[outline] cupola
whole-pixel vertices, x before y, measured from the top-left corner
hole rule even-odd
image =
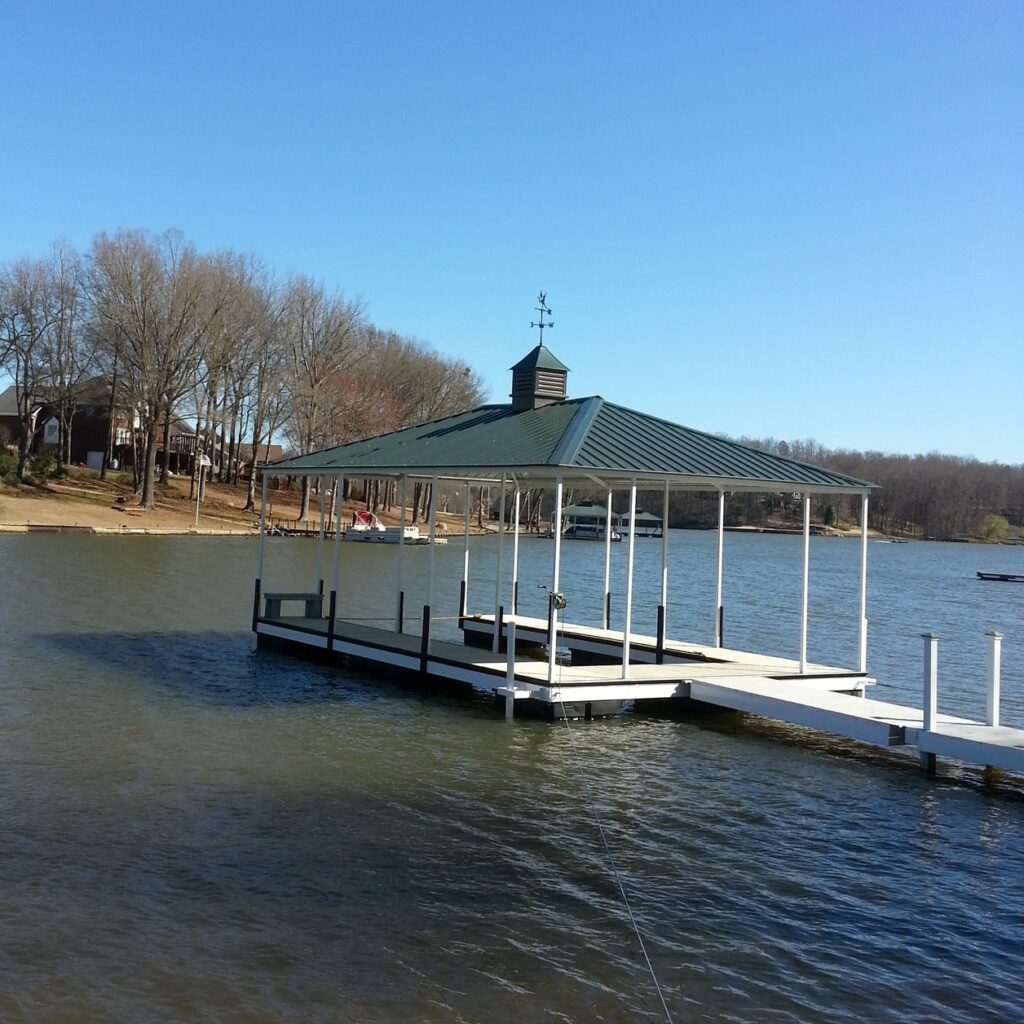
[[[554,356],[543,344],[539,344],[526,356],[511,368],[512,376],[511,398],[513,411],[523,411],[562,401],[567,398],[567,377],[569,369]]]
[[[524,411],[559,402],[567,399],[567,377],[569,369],[554,356],[543,344],[543,333],[545,328],[554,328],[554,322],[548,318],[552,311],[547,305],[546,293],[542,291],[538,296],[538,304],[535,308],[540,315],[539,321],[529,323],[530,329],[537,328],[539,332],[537,347],[511,368],[512,375],[512,387],[511,394],[513,411]]]

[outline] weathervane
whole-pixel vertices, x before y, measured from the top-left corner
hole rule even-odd
[[[543,346],[543,331],[545,327],[554,328],[554,321],[545,322],[545,315],[550,316],[552,313],[551,309],[546,306],[546,292],[540,292],[538,298],[539,306],[535,307],[541,315],[539,321],[530,323],[530,328],[539,328],[539,343]]]

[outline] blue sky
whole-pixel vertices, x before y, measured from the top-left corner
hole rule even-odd
[[[485,376],[494,400],[506,400],[509,367],[536,343],[528,327],[538,289],[546,289],[556,322],[549,346],[569,366],[572,395],[594,394],[698,428],[739,435],[816,439],[829,446],[913,453],[933,451],[1018,463],[1024,458],[1024,5],[1016,2],[476,3],[2,3],[4,83],[0,98],[0,260],[42,254],[58,234],[86,249],[94,232],[125,227],[180,228],[202,248],[227,246],[257,253],[280,273],[306,272],[365,300],[371,319],[466,359]]]

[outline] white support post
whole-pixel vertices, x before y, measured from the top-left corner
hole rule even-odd
[[[515,689],[515,662],[516,640],[516,626],[515,619],[513,618],[508,621],[506,663],[506,690],[505,715],[506,719],[512,719],[514,715]]]
[[[406,515],[407,483],[407,476],[403,473],[400,478],[401,489],[398,499],[400,503],[398,551],[396,562],[396,585],[395,632],[400,633],[404,632],[404,607],[402,595],[404,580],[404,558]]]
[[[613,529],[613,518],[612,507],[613,493],[612,489],[608,487],[607,496],[605,549],[604,570],[604,579],[602,609],[602,628],[606,630],[610,629],[610,573],[611,551],[611,537]]]
[[[938,637],[935,633],[921,634],[925,642],[924,659],[924,687],[923,730],[932,731],[935,727],[937,716],[937,651]]]
[[[867,571],[868,549],[868,497],[866,493],[862,498],[861,521],[860,578],[859,603],[859,647],[858,670],[862,673],[867,673],[867,631],[868,627],[867,612]]]
[[[339,589],[340,575],[341,524],[342,514],[343,476],[340,474],[335,477],[335,502],[335,526],[334,549],[334,560],[332,588],[337,595]]]
[[[723,490],[719,490],[717,549],[716,587],[715,596],[714,621],[714,646],[719,647],[723,645],[722,627],[723,605],[723,576],[724,542],[725,495]]]
[[[514,521],[511,590],[511,595],[509,605],[513,616],[518,613],[518,570],[520,527],[521,501],[521,489],[518,481],[516,479],[514,497]]]
[[[256,578],[262,580],[264,568],[266,528],[267,518],[266,514],[267,506],[268,476],[264,471],[262,478],[258,556]]]
[[[464,518],[464,553],[463,576],[463,605],[460,611],[460,615],[465,616],[468,611],[468,595],[470,552],[470,541],[471,493],[472,495],[471,484],[467,479]]]
[[[492,651],[497,653],[500,649],[500,626],[499,619],[502,596],[503,582],[503,558],[505,523],[505,504],[506,474],[502,473],[501,478],[499,504],[499,526],[495,594],[494,621],[495,626],[492,641]]]
[[[323,587],[324,569],[323,565],[325,530],[325,515],[323,477],[316,476],[319,504],[319,522],[317,539],[315,588],[322,593]]]
[[[431,491],[428,509],[429,543],[427,596],[427,604],[431,609],[431,616],[433,616],[432,606],[434,587],[434,571],[436,540],[436,524],[437,484],[438,478],[436,474],[431,478]],[[428,636],[427,650],[429,654],[431,641]]]
[[[800,624],[800,674],[805,674],[807,666],[808,610],[809,567],[810,541],[810,522],[811,500],[809,492],[803,494],[803,546]]]
[[[635,526],[637,485],[635,476],[631,479],[629,509],[630,530],[627,556],[626,593],[624,615],[624,626],[622,652],[622,673],[621,678],[626,681],[629,677],[630,670],[631,620],[632,615],[633,577],[635,543],[637,531]]]
[[[561,546],[561,526],[563,491],[562,476],[560,472],[556,477],[555,496],[551,522],[554,536],[554,546],[551,594],[549,598],[549,637],[548,686],[553,685],[555,680],[555,669],[557,657],[557,632],[558,612],[553,595],[559,593]]]
[[[988,640],[988,679],[986,709],[986,723],[990,726],[1000,726],[1000,692],[1001,644],[1002,634],[995,631],[990,631],[986,633]]]

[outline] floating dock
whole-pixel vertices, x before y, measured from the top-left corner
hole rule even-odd
[[[756,715],[884,747],[916,747],[926,765],[933,768],[936,755],[1024,773],[1024,730],[934,713],[929,721],[928,711],[869,698],[866,690],[875,680],[856,672],[813,663],[803,676],[795,672],[796,661],[672,640],[664,647],[676,659],[659,664],[643,661],[631,665],[626,680],[619,664],[559,664],[554,683],[549,682],[547,659],[536,660],[537,634],[544,636],[543,620],[525,618],[503,622],[504,652],[484,649],[477,645],[489,625],[493,641],[493,617],[469,616],[463,624],[469,642],[460,644],[424,635],[417,635],[311,614],[281,615],[278,597],[267,595],[267,604],[274,615],[258,617],[255,626],[259,644],[340,660],[349,660],[437,683],[458,683],[493,694],[515,714],[525,713],[550,718],[595,718],[618,714],[626,702],[663,701],[693,702]],[[567,624],[559,631],[559,644],[569,648],[600,630]],[[635,636],[631,649],[649,657],[653,637]],[[314,595],[288,595],[304,604]],[[515,651],[509,650],[508,639],[515,634]]]

